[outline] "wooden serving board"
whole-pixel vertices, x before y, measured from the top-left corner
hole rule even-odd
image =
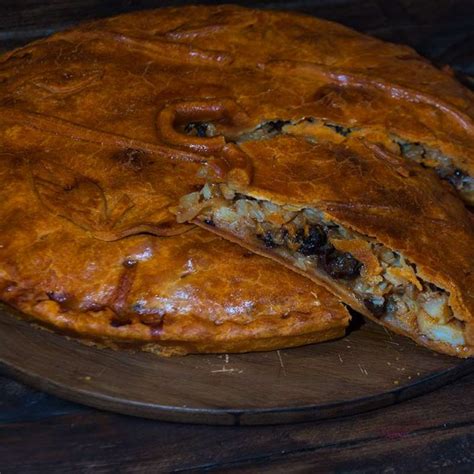
[[[34,387],[73,401],[99,408],[126,414],[169,421],[231,425],[271,424],[314,420],[358,413],[389,405],[432,390],[474,369],[474,359],[462,360],[437,354],[417,346],[406,338],[393,335],[372,323],[359,323],[345,339],[288,350],[236,355],[194,355],[183,357],[163,358],[147,353],[98,349],[35,327],[17,318],[13,310],[0,305],[0,369]]]

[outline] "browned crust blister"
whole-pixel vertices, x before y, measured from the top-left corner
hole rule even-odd
[[[409,254],[426,275],[448,288],[467,322],[472,314],[472,248],[465,210],[450,189],[417,164],[404,164],[395,155],[378,153],[354,140],[325,147],[326,165],[316,173],[311,161],[320,158],[307,144],[308,137],[284,137],[238,144],[239,137],[269,120],[297,121],[308,116],[359,129],[359,138],[390,146],[391,134],[426,144],[452,157],[463,170],[474,174],[473,96],[447,73],[436,70],[409,48],[384,43],[335,24],[296,14],[252,10],[231,6],[162,9],[95,21],[0,56],[0,298],[28,314],[37,321],[69,334],[110,344],[132,343],[152,351],[155,344],[171,353],[262,350],[319,341],[342,335],[349,318],[346,309],[327,291],[290,271],[189,225],[176,223],[173,210],[181,196],[201,187],[205,180],[230,181],[243,189],[266,193],[270,200],[307,202],[309,196],[339,220]],[[184,129],[189,122],[213,122],[214,136],[189,136]],[[437,232],[448,251],[426,252]],[[354,181],[366,182],[367,196],[361,200]],[[419,185],[428,191],[424,197],[404,190]],[[316,190],[326,175],[326,194]],[[266,147],[275,155],[267,161]]]

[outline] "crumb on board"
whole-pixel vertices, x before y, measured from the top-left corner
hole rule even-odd
[[[220,369],[219,369],[211,371],[211,373],[236,373],[240,374],[243,373],[243,370],[234,368],[227,368],[224,366]]]
[[[361,372],[363,374],[367,376],[368,376],[368,372],[367,369],[360,364],[358,365]]]
[[[285,375],[286,377],[286,369],[284,365],[283,360],[281,355],[280,350],[277,350],[276,352],[279,360],[280,366],[282,370],[284,376]]]

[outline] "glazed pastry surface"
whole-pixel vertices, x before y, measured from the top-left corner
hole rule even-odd
[[[451,292],[467,323],[472,315],[470,229],[459,197],[472,204],[473,96],[445,71],[439,71],[407,47],[384,43],[336,24],[296,14],[221,6],[172,8],[143,12],[92,22],[8,53],[0,58],[0,131],[1,137],[0,264],[1,298],[47,325],[87,339],[155,344],[172,352],[235,351],[267,349],[312,342],[342,335],[349,318],[345,309],[327,291],[279,265],[249,253],[174,218],[179,199],[202,188],[206,181],[234,184],[243,192],[261,193],[281,204],[335,201],[334,220],[352,213],[349,225],[373,236],[375,230],[400,251],[416,247],[427,273]],[[418,248],[420,240],[431,252],[433,234],[441,228],[453,251],[434,264],[434,253]],[[420,204],[410,191],[420,180],[429,192]],[[355,175],[369,192],[362,202],[354,183]],[[313,195],[317,182],[321,183],[320,164],[327,172],[325,184]],[[394,210],[399,199],[411,210],[398,215]],[[451,243],[464,239],[456,256]],[[392,215],[390,226],[377,217]]]

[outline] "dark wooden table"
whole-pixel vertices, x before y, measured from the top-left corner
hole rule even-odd
[[[398,405],[360,415],[313,423],[260,427],[219,427],[170,424],[107,413],[70,403],[34,390],[0,375],[0,473],[19,472],[148,472],[210,470],[276,472],[300,471],[323,472],[331,471],[352,472],[474,472],[474,373],[435,392]],[[379,37],[409,44],[438,64],[451,64],[468,85],[474,73],[474,0],[291,0],[234,2],[254,6],[295,9],[338,21]],[[115,14],[135,9],[197,2],[138,0],[105,1],[97,0],[5,0],[0,3],[0,49],[8,49],[76,23],[80,20]]]

